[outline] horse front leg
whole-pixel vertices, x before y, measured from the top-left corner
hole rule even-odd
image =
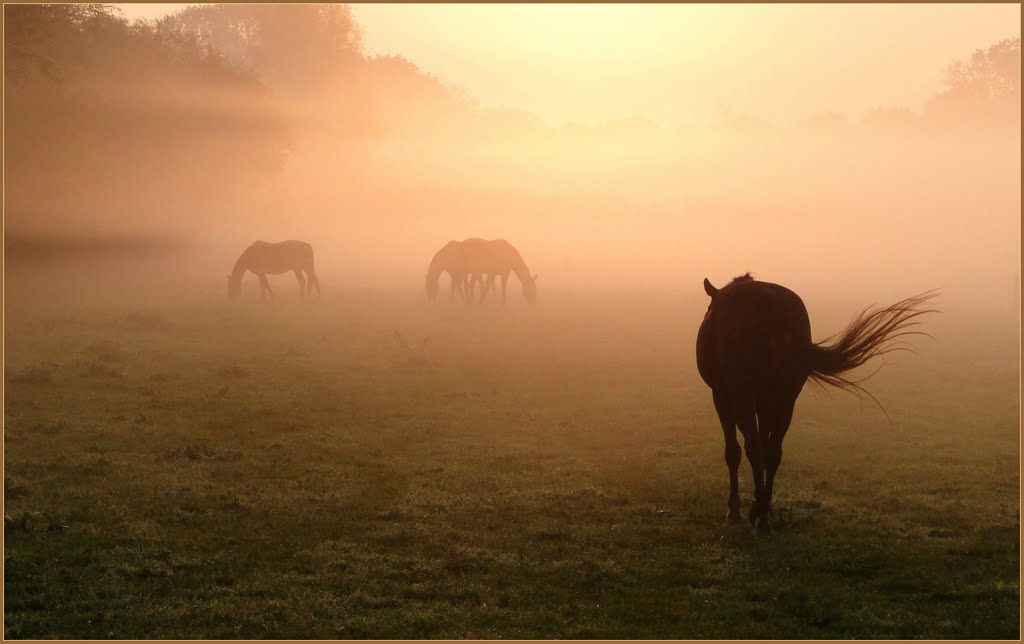
[[[306,293],[306,280],[299,268],[294,269],[294,273],[297,278],[300,288],[300,297],[304,297]]]
[[[506,302],[506,292],[509,275],[507,272],[501,274],[502,282],[501,281],[502,291],[502,301],[503,306]]]

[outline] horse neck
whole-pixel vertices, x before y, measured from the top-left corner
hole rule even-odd
[[[248,260],[247,255],[244,251],[243,254],[239,257],[234,266],[230,276],[233,281],[239,281],[248,268]]]
[[[427,278],[435,281],[438,279],[441,272],[448,268],[451,259],[449,249],[447,246],[437,252],[432,259],[428,267],[427,274]]]
[[[525,262],[517,251],[512,262],[511,270],[513,271],[521,283],[526,284],[533,279],[531,274]]]

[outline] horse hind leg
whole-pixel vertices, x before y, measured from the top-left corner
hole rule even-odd
[[[311,296],[313,288],[315,288],[318,296],[321,295],[320,287],[318,278],[314,270],[314,259],[312,253],[310,253],[309,257],[302,262],[301,270],[305,272],[306,281],[307,281],[306,293]]]
[[[742,455],[742,450],[737,439],[736,427],[728,400],[721,390],[713,390],[713,396],[715,407],[721,423],[725,439],[725,460],[729,471],[730,483],[730,494],[728,504],[729,509],[725,519],[729,522],[734,523],[742,522],[742,516],[740,512],[741,502],[738,484],[738,470]]]
[[[775,401],[764,409],[758,409],[759,422],[763,434],[767,437],[764,445],[765,479],[767,509],[770,515],[772,511],[773,490],[775,477],[782,460],[782,447],[785,436],[791,423],[796,397],[786,397]]]
[[[306,293],[306,281],[304,275],[300,269],[296,268],[293,272],[297,278],[299,284],[300,290],[300,297],[304,297]]]
[[[480,285],[480,295],[478,303],[483,304],[494,286],[494,274],[480,274],[478,281]]]
[[[744,438],[744,450],[750,463],[754,482],[754,499],[748,515],[751,524],[755,526],[759,535],[766,536],[770,535],[772,531],[770,516],[770,501],[767,497],[767,490],[765,482],[764,440],[758,426],[758,422],[753,399],[748,399],[733,407],[737,424]]]
[[[496,289],[495,284],[496,274],[490,274],[485,285],[483,293],[481,296],[481,303],[484,301],[485,297],[489,295],[493,291],[496,295]]]
[[[456,294],[464,301],[466,301],[466,293],[467,287],[466,283],[467,279],[465,275],[461,273],[450,274],[451,286],[450,301],[454,303]]]

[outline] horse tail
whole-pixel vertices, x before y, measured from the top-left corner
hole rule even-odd
[[[857,381],[844,378],[843,374],[862,365],[875,357],[899,350],[914,351],[907,343],[897,339],[912,335],[923,335],[931,337],[926,333],[909,329],[921,323],[916,319],[925,314],[938,311],[925,306],[937,295],[937,291],[930,291],[905,299],[890,306],[872,311],[869,307],[856,316],[842,333],[819,343],[812,343],[809,352],[810,379],[820,384],[826,384],[845,389],[854,389],[868,393],[858,384],[874,373]]]

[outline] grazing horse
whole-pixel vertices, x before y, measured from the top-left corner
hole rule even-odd
[[[254,242],[241,254],[228,278],[228,294],[230,299],[234,300],[240,295],[242,277],[246,271],[251,271],[258,276],[261,288],[261,300],[268,294],[273,301],[273,293],[265,275],[269,274],[275,275],[293,271],[298,280],[300,288],[300,296],[307,293],[307,278],[310,295],[314,287],[320,295],[319,281],[314,271],[313,249],[310,244],[301,241],[289,240],[276,243],[261,241]]]
[[[484,283],[484,275],[488,277],[481,294],[481,302],[492,287],[496,276],[502,276],[502,302],[505,302],[507,282],[510,271],[514,272],[521,282],[524,296],[531,304],[536,301],[536,275],[532,275],[518,251],[504,239],[488,240],[477,238],[469,238],[462,241],[450,241],[436,253],[429,264],[425,278],[426,293],[429,301],[434,302],[438,296],[440,273],[447,271],[451,278],[451,301],[457,293],[466,303],[472,303],[475,285]]]
[[[463,240],[461,250],[463,267],[467,275],[473,275],[469,290],[471,294],[475,284],[483,281],[483,275],[488,276],[479,298],[482,303],[487,294],[494,286],[495,277],[500,276],[502,289],[501,300],[503,305],[506,301],[507,282],[510,273],[515,273],[521,283],[523,295],[530,304],[536,303],[536,285],[537,275],[531,274],[525,262],[517,249],[504,239],[487,240],[476,238]]]
[[[782,444],[792,418],[795,402],[806,380],[865,391],[855,382],[840,375],[890,351],[908,348],[894,340],[904,336],[925,334],[907,329],[920,323],[914,319],[935,310],[922,308],[936,293],[930,292],[909,298],[885,308],[872,311],[866,309],[852,320],[845,331],[830,344],[812,342],[808,314],[800,297],[783,286],[754,280],[748,272],[718,290],[705,278],[703,287],[712,300],[698,332],[696,347],[697,367],[702,378],[712,390],[714,404],[725,435],[725,458],[730,474],[729,521],[741,521],[737,474],[742,452],[736,436],[737,425],[743,436],[745,451],[753,472],[754,498],[748,517],[760,535],[771,535],[772,486],[782,457]]]

